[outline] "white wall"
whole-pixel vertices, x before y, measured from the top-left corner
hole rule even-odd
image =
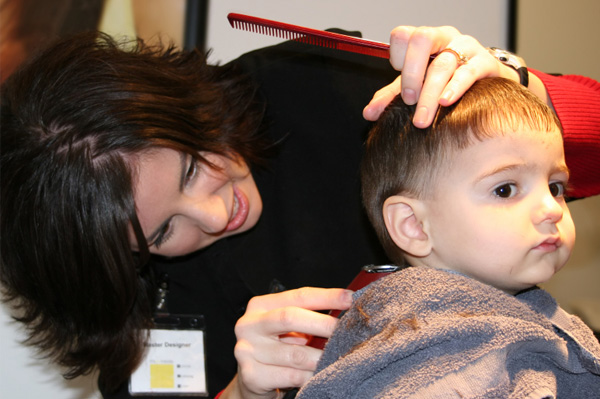
[[[506,47],[507,24],[507,0],[450,0],[376,0],[369,2],[362,0],[215,0],[210,2],[209,11],[209,28],[207,42],[208,47],[213,49],[212,61],[226,62],[249,50],[276,43],[282,40],[263,35],[232,29],[226,17],[230,11],[317,29],[324,29],[334,27],[349,30],[360,30],[365,38],[389,43],[389,33],[396,25],[430,26],[451,25],[457,27],[461,32],[475,36],[486,46]]]
[[[30,399],[34,398],[57,399],[76,399],[101,398],[100,394],[96,392],[96,378],[80,378],[73,381],[64,380],[61,376],[58,368],[49,364],[46,360],[39,359],[33,350],[20,344],[25,336],[13,323],[5,306],[0,306],[0,399]]]

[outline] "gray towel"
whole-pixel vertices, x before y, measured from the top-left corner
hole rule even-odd
[[[545,291],[535,288],[514,296],[459,274],[432,269],[411,267],[395,273],[370,285],[356,294],[352,308],[345,314],[327,345],[314,377],[300,391],[297,399],[340,398],[397,398],[414,397],[437,398],[590,398],[600,398],[600,346],[590,330],[579,319],[564,312]]]

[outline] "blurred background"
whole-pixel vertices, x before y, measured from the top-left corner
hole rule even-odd
[[[3,81],[23,61],[51,39],[80,30],[99,29],[118,37],[141,37],[149,41],[172,42],[181,48],[211,49],[210,63],[225,63],[250,50],[278,43],[280,39],[232,29],[226,18],[228,12],[236,12],[319,29],[334,27],[361,31],[365,38],[388,43],[389,33],[396,25],[456,26],[461,32],[474,36],[485,46],[494,46],[517,51],[527,62],[528,66],[545,72],[584,75],[600,80],[600,55],[596,50],[600,29],[597,19],[600,14],[600,3],[596,0],[571,0],[567,6],[560,0],[452,0],[421,0],[417,1],[389,0],[366,2],[359,0],[56,0],[0,0],[0,77]],[[13,399],[41,397],[47,399],[77,399],[100,398],[94,375],[67,381],[60,376],[61,370],[36,354],[34,350],[19,344],[25,336],[11,320],[8,308],[2,305],[0,309],[0,397]],[[600,196],[572,202],[570,206],[577,228],[577,241],[573,255],[567,266],[545,286],[566,310],[577,314],[596,331],[600,329]]]

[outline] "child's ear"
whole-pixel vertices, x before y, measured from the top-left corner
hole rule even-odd
[[[423,257],[429,255],[432,249],[432,244],[424,226],[426,213],[422,202],[418,200],[399,195],[389,197],[384,203],[383,208],[383,216],[388,231],[393,241],[405,252],[410,255],[417,257]]]

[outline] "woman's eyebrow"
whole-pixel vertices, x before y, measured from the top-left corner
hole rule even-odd
[[[184,189],[185,185],[185,180],[187,173],[187,160],[190,155],[181,152],[180,157],[180,173],[179,184],[178,188],[180,193],[182,193]],[[165,226],[170,222],[171,216],[167,220],[160,224],[158,228],[153,232],[146,239],[150,247],[155,242],[159,234],[163,231]]]

